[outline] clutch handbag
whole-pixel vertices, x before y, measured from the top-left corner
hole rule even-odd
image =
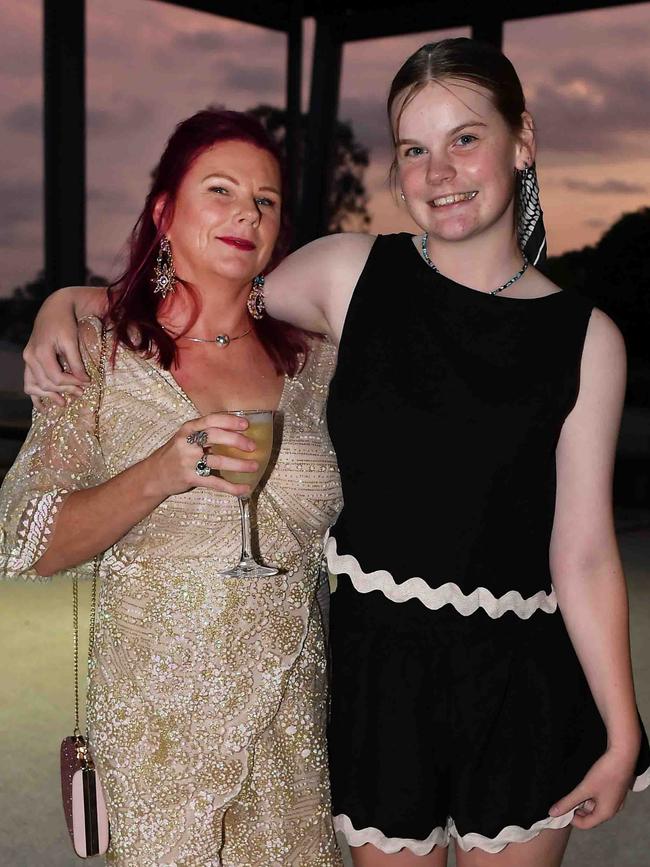
[[[78,615],[79,593],[77,573],[73,573],[72,583],[73,593],[73,626],[75,727],[72,735],[63,739],[60,750],[61,784],[64,814],[74,850],[79,857],[86,858],[96,855],[102,855],[107,851],[109,842],[109,825],[102,785],[88,746],[88,732],[84,737],[80,731],[79,712],[79,622]],[[88,662],[90,664],[94,644],[96,599],[100,559],[98,554],[94,559],[91,598]],[[94,429],[95,436],[99,439],[99,409],[103,393],[104,369],[107,343],[105,328],[102,326],[100,364],[100,377],[99,392],[95,410]]]

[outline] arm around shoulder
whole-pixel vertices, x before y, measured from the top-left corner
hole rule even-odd
[[[266,278],[266,306],[270,315],[305,329],[327,334],[334,342],[338,342],[350,299],[375,240],[375,236],[361,233],[340,233],[323,237],[306,245],[290,255]]]
[[[37,315],[31,335],[23,353],[25,364],[25,391],[32,397],[38,409],[42,408],[41,398],[54,396],[55,401],[62,405],[64,401],[56,395],[67,392],[79,395],[78,387],[87,380],[78,342],[77,320],[90,316],[102,316],[106,305],[106,288],[71,286],[56,291],[46,299]],[[60,360],[65,361],[66,371]]]

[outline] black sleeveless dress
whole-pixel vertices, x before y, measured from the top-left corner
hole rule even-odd
[[[581,356],[592,305],[568,291],[528,300],[489,295],[464,287],[430,270],[406,233],[377,238],[353,295],[346,318],[328,404],[328,427],[339,460],[345,505],[326,542],[328,566],[336,585],[331,606],[332,702],[329,736],[334,823],[353,846],[370,842],[387,853],[407,848],[421,855],[455,837],[461,847],[497,852],[510,842],[530,840],[544,828],[566,827],[574,813],[550,819],[548,809],[576,786],[606,748],[606,732],[560,614],[551,580],[548,555],[555,505],[555,451],[563,423],[577,400]],[[650,749],[644,732],[635,788],[650,786]]]

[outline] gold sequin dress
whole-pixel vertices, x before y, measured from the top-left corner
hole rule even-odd
[[[325,736],[326,692],[324,641],[317,596],[323,535],[340,508],[339,476],[323,413],[334,360],[332,346],[318,342],[299,376],[286,379],[278,413],[281,423],[268,477],[254,511],[261,558],[282,568],[282,575],[263,579],[222,579],[216,572],[237,561],[240,543],[239,510],[235,498],[200,488],[167,499],[103,555],[96,638],[88,698],[91,743],[106,791],[112,830],[108,862],[123,867],[272,867],[328,867],[342,864],[332,831]],[[120,346],[113,367],[106,365],[98,441],[93,434],[95,405],[98,397],[100,322],[91,318],[80,324],[84,358],[92,383],[81,398],[35,415],[32,429],[0,493],[1,561],[5,574],[36,577],[32,567],[44,551],[66,493],[99,483],[149,455],[199,412],[167,371]]]

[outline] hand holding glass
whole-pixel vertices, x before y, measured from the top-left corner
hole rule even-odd
[[[211,447],[213,453],[239,459],[243,457],[258,462],[258,469],[255,473],[220,470],[221,477],[232,483],[249,485],[252,493],[257,487],[266,470],[270,458],[273,440],[273,411],[263,410],[237,410],[230,413],[248,419],[249,428],[244,433],[257,445],[254,452],[244,453],[232,446],[216,445]],[[242,539],[242,549],[239,563],[231,569],[220,572],[221,577],[264,577],[278,574],[278,569],[261,565],[253,558],[251,550],[250,495],[240,495],[238,498],[240,510]]]

